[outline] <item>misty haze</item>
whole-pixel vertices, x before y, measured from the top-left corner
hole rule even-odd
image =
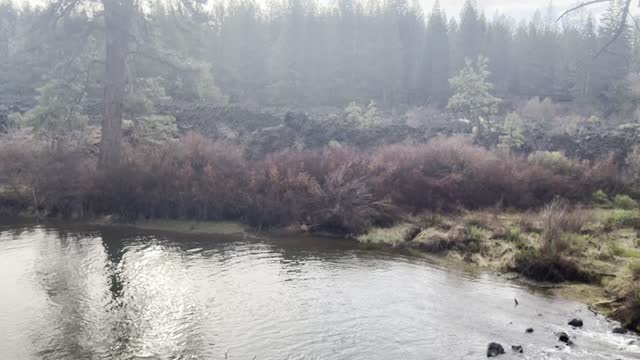
[[[16,360],[103,359],[345,360],[430,359],[640,359],[640,3],[635,0],[553,1],[447,0],[0,0],[0,358]]]

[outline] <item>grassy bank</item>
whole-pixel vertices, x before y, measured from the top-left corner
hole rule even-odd
[[[571,207],[556,200],[543,210],[534,212],[510,211],[466,211],[454,215],[430,214],[413,217],[404,223],[390,228],[376,228],[358,237],[359,241],[370,246],[384,246],[411,250],[443,257],[450,261],[486,268],[501,272],[517,272],[524,278],[540,282],[563,284],[556,291],[562,295],[588,304],[598,311],[618,319],[631,329],[640,331],[640,212],[636,209],[612,209]]]

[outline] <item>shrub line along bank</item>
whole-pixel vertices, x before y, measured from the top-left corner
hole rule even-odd
[[[500,205],[507,208],[528,209],[542,206],[557,196],[573,201],[590,200],[595,191],[618,192],[628,188],[612,158],[589,162],[572,160],[544,153],[529,158],[499,154],[474,145],[460,137],[434,139],[426,144],[385,146],[369,152],[346,148],[327,148],[316,151],[288,151],[267,155],[264,159],[253,161],[246,160],[240,147],[219,142],[212,142],[192,132],[176,141],[159,145],[130,148],[121,166],[108,172],[97,171],[95,157],[78,148],[52,153],[36,142],[7,141],[0,144],[0,206],[11,211],[29,211],[43,215],[62,217],[88,217],[113,214],[125,221],[154,218],[206,220],[238,220],[258,228],[276,227],[303,224],[314,230],[357,235],[374,226],[390,225],[407,214],[425,211],[452,211],[460,208],[475,209]]]

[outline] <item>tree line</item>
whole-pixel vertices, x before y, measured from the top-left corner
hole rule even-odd
[[[487,16],[470,0],[459,14],[446,14],[437,3],[426,13],[414,2],[406,0],[341,0],[331,6],[316,0],[271,1],[264,6],[252,0],[221,1],[208,8],[196,0],[152,1],[142,6],[128,0],[104,0],[99,3],[76,0],[59,0],[42,7],[4,1],[0,7],[0,101],[3,107],[24,112],[23,102],[30,111],[29,121],[42,125],[63,121],[72,124],[101,117],[112,141],[117,142],[121,123],[106,121],[154,114],[161,105],[178,102],[235,103],[263,106],[344,106],[352,101],[367,103],[373,100],[387,109],[400,105],[445,107],[453,94],[450,80],[461,72],[469,60],[483,59],[493,94],[498,97],[537,97],[601,105],[602,112],[611,113],[632,102],[633,74],[640,69],[640,38],[628,23],[619,30],[626,2],[610,1],[609,9],[596,17],[588,12],[574,13],[556,22],[554,8],[539,10],[530,20],[518,22],[502,14]]]

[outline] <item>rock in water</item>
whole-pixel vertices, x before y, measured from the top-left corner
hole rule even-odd
[[[572,343],[572,341],[570,339],[568,334],[564,332],[562,332],[558,334],[558,337],[559,341],[560,341],[567,344],[567,345],[571,345]]]
[[[512,345],[512,350],[517,353],[523,353],[523,347],[520,345]]]
[[[487,357],[496,357],[500,355],[505,354],[504,348],[500,344],[496,343],[490,343],[488,346],[487,353]]]
[[[612,332],[615,334],[625,334],[627,333],[627,329],[620,327],[615,327]]]
[[[534,329],[532,328],[528,328],[524,331],[527,333],[533,333],[534,331]]]
[[[574,327],[581,327],[583,326],[583,322],[582,320],[578,318],[573,318],[568,324]]]

